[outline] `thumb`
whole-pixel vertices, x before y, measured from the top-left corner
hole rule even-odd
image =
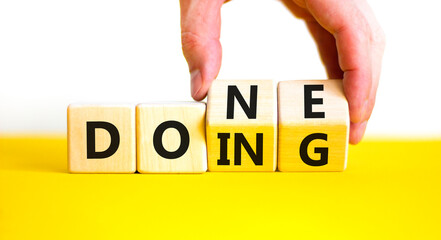
[[[220,42],[220,10],[224,0],[180,0],[181,12],[181,37],[183,53],[188,63],[191,79],[191,91],[192,97],[196,100],[200,100],[204,99],[212,82],[217,76],[220,69],[222,54]]]

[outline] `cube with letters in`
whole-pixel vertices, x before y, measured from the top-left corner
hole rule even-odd
[[[275,171],[276,165],[277,128],[276,101],[274,92],[273,82],[269,80],[214,80],[208,94],[207,105],[207,121],[206,125],[208,157],[208,171]]]
[[[71,104],[68,108],[68,151],[69,171],[73,173],[134,173],[136,170],[136,140],[135,117],[135,105],[116,104],[112,105],[96,104]]]
[[[311,80],[307,81],[285,81],[279,82],[278,89],[278,105],[279,125],[278,148],[278,169],[281,171],[343,171],[346,167],[348,141],[349,119],[348,104],[344,94],[341,80]]]
[[[160,103],[140,104],[136,107],[137,117],[137,151],[138,155],[137,168],[138,172],[143,173],[197,173],[206,172],[207,168],[205,132],[205,120],[206,104],[193,102],[171,102],[169,103]]]

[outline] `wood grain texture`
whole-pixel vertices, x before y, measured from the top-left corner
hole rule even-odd
[[[285,81],[279,82],[278,89],[278,113],[279,117],[278,156],[278,169],[281,171],[342,171],[346,168],[347,150],[348,144],[349,118],[348,105],[344,94],[341,80],[309,80],[307,81]],[[324,118],[305,118],[305,85],[323,85],[323,91],[312,91],[311,98],[318,99],[323,99],[323,104],[312,104],[312,112],[324,112]],[[310,134],[325,134],[327,139],[314,139],[307,144],[305,140],[307,154],[314,163],[320,164],[320,166],[313,166],[306,163],[312,162],[301,157],[300,150],[302,143]],[[326,154],[328,157],[326,165],[322,158]],[[320,153],[323,149],[327,149],[328,153]]]
[[[209,171],[275,171],[276,165],[277,127],[276,103],[274,83],[270,80],[214,80],[208,94],[207,105],[207,133],[208,167]],[[249,117],[241,106],[236,98],[234,100],[234,112],[232,120],[227,118],[227,106],[228,90],[229,86],[236,86],[246,103],[250,108],[251,104],[250,94],[252,85],[257,86],[257,98],[255,119]],[[236,148],[240,135],[246,140],[254,154],[258,155],[258,134],[262,135],[262,165],[257,165],[243,145],[240,145],[240,155]],[[218,134],[228,134],[228,138],[223,143]],[[221,157],[222,153],[222,149],[226,150],[226,157]],[[222,158],[222,163],[218,162]],[[240,159],[240,163],[236,162]],[[224,160],[229,163],[227,165]]]
[[[135,109],[135,105],[105,105],[83,104],[71,104],[68,108],[68,151],[69,171],[73,173],[134,173],[136,170],[136,144]],[[108,157],[99,159],[92,159],[87,157],[87,122],[104,121],[113,124],[119,132],[120,140],[119,146],[114,154]],[[104,151],[109,148],[111,140],[109,132],[103,129],[95,128],[95,149],[97,152]]]
[[[177,102],[175,103],[163,103],[141,104],[137,106],[137,149],[138,155],[137,170],[142,173],[199,173],[206,172],[207,166],[205,132],[205,120],[206,104],[193,102]],[[176,121],[182,124],[187,129],[189,136],[189,144],[187,149],[183,155],[173,159],[169,159],[160,155],[155,148],[153,141],[155,132],[161,124],[170,121]],[[163,146],[166,151],[173,152],[177,151],[182,143],[182,135],[177,129],[171,127],[164,131],[161,138]]]

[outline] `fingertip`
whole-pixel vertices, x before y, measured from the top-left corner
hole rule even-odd
[[[214,1],[208,0],[181,0],[181,41],[183,53],[189,67],[191,82],[191,95],[195,101],[203,100],[206,96],[211,83],[216,77],[219,72],[220,68],[222,54],[220,40],[219,42],[220,35],[221,17],[220,10],[224,0],[218,0]]]
[[[202,100],[199,94],[201,88],[202,82],[202,78],[200,72],[201,71],[197,69],[190,72],[191,82],[191,94],[194,100],[198,101]]]
[[[212,74],[208,73],[205,73],[198,70],[195,70],[191,72],[191,94],[194,100],[199,101],[203,100],[206,97],[212,82],[213,81],[215,77],[212,77]]]
[[[204,99],[212,82],[217,76],[220,70],[222,55],[222,48],[219,39],[211,39],[199,36],[195,34],[187,32],[182,34],[183,49],[184,57],[186,58],[190,72],[191,92],[192,97],[197,101]]]
[[[192,95],[192,98],[196,101],[201,101],[206,97],[206,93],[204,94],[200,92],[198,94]]]
[[[349,140],[350,144],[356,145],[357,144],[361,141],[364,135],[367,125],[367,121],[362,121],[364,122],[356,123],[352,123],[351,121],[350,128],[350,135]]]

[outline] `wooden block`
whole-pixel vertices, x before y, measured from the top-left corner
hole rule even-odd
[[[137,149],[138,155],[137,170],[142,173],[197,173],[206,172],[207,168],[205,132],[205,117],[206,107],[205,103],[187,102],[177,102],[175,103],[141,104],[137,106]]]
[[[275,90],[273,82],[269,80],[238,80],[234,81],[220,80],[214,80],[208,94],[207,107],[207,131],[208,165],[209,171],[275,171],[276,165],[277,122],[275,98]]]
[[[68,147],[69,171],[73,173],[134,173],[136,170],[136,148],[135,105],[103,105],[81,104],[71,104],[68,108]]]
[[[341,80],[310,80],[308,81],[287,81],[279,82],[278,89],[279,136],[278,145],[278,169],[281,171],[343,171],[346,167],[348,141],[349,119],[348,104],[344,94]]]

